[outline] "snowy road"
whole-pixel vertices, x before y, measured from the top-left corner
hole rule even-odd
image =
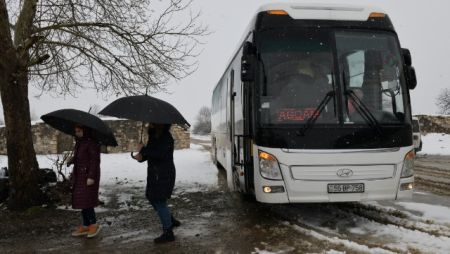
[[[415,169],[415,176],[416,186],[420,189],[426,190],[438,194],[443,195],[450,196],[450,156],[422,155],[419,152],[419,156],[416,158]]]
[[[376,253],[448,253],[450,249],[450,220],[444,215],[450,213],[449,208],[413,202],[385,202],[381,204],[376,202],[331,204],[299,204],[287,206],[283,208],[279,207],[279,214],[287,218],[295,217],[296,221],[290,226],[296,230],[336,244],[341,244],[352,250]]]

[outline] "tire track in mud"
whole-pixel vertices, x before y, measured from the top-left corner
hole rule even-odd
[[[440,246],[435,247],[428,244],[436,239],[450,240],[450,230],[449,226],[439,222],[424,219],[396,209],[379,205],[374,205],[362,203],[341,203],[337,204],[301,204],[289,205],[289,209],[283,209],[278,211],[279,217],[288,221],[298,231],[332,243],[345,245],[347,249],[362,250],[373,253],[424,253],[421,249],[423,245],[430,249],[430,253],[446,253],[439,250]],[[418,236],[420,242],[409,243],[408,235]],[[358,232],[358,228],[367,229],[365,233]],[[384,232],[389,232],[392,236],[383,236]],[[296,216],[297,220],[292,222],[292,216]]]
[[[450,160],[448,160],[444,157],[440,158],[434,158],[418,157],[416,162],[415,169],[415,187],[419,189],[434,193],[440,195],[450,195],[450,170],[448,165],[450,164]]]
[[[375,223],[378,223],[387,229],[381,229],[381,232],[391,231],[396,243],[384,244],[381,247],[401,253],[423,253],[423,246],[427,246],[425,253],[446,253],[448,252],[444,249],[449,245],[444,243],[450,241],[450,223],[436,221],[418,216],[390,207],[376,204],[358,203],[346,204],[339,205],[340,209]],[[408,237],[403,237],[402,234],[407,235],[414,236],[414,243],[410,243]],[[442,241],[436,246],[432,246],[436,239],[440,239]],[[402,248],[396,246],[400,243],[408,243]]]
[[[278,217],[280,219],[286,220],[285,224],[290,226],[297,231],[305,235],[310,239],[314,238],[317,240],[309,240],[312,242],[323,241],[328,242],[329,245],[334,246],[334,250],[345,251],[345,253],[402,253],[401,250],[378,243],[361,236],[340,230],[340,229],[352,224],[351,222],[344,226],[341,221],[353,221],[355,217],[359,216],[342,208],[338,205],[331,203],[324,203],[322,204],[292,204],[286,205],[277,209]],[[292,218],[298,218],[293,220]]]
[[[420,175],[420,174],[424,175],[433,176],[437,177],[450,178],[450,170],[442,169],[441,169],[437,167],[430,167],[422,165],[416,165],[415,168],[416,173]]]
[[[450,224],[448,225],[444,224],[437,226],[435,221],[431,220],[422,219],[419,217],[411,215],[409,213],[392,208],[367,204],[359,203],[355,203],[351,205],[345,204],[339,205],[342,210],[370,220],[375,221],[381,224],[387,225],[391,225],[404,228],[413,231],[418,231],[437,237],[450,237]]]
[[[450,195],[450,184],[445,182],[437,181],[432,180],[425,178],[427,176],[416,176],[415,179],[415,185],[417,189],[425,190],[426,191],[439,195],[446,195],[446,196]]]

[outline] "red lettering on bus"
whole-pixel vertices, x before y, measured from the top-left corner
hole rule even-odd
[[[278,116],[277,119],[278,122],[293,121],[303,121],[308,119],[312,117],[316,118],[320,118],[321,116],[317,114],[315,116],[314,114],[315,108],[296,109],[292,108],[287,108],[277,111]]]

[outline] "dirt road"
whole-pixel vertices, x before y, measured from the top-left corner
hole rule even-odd
[[[109,200],[104,206],[99,208],[99,219],[103,228],[100,236],[93,239],[71,237],[70,233],[79,219],[79,212],[50,208],[41,208],[25,213],[12,213],[0,207],[0,220],[3,226],[0,232],[0,253],[196,253],[322,253],[333,250],[349,253],[363,253],[379,249],[381,253],[406,253],[403,249],[391,244],[391,240],[379,237],[361,235],[350,231],[351,227],[358,224],[378,224],[402,229],[400,235],[410,231],[423,233],[424,242],[419,244],[426,244],[427,237],[450,237],[449,225],[442,225],[443,230],[437,231],[422,222],[413,216],[404,212],[361,203],[276,205],[263,204],[250,200],[243,200],[238,194],[227,192],[224,171],[219,169],[218,184],[214,187],[198,186],[199,192],[190,192],[178,187],[169,204],[182,225],[175,229],[176,242],[154,246],[153,239],[161,234],[159,220],[146,201],[142,190],[120,186],[113,186],[106,190]],[[450,178],[445,168],[450,164],[447,158],[439,158],[419,157],[417,161],[418,187],[429,191],[449,195],[448,189],[441,188],[442,180]],[[118,193],[126,193],[134,198],[128,205],[119,201]],[[199,140],[192,140],[194,144],[204,145],[206,151],[209,151],[209,141]],[[420,253],[415,244],[407,247],[409,253]],[[321,223],[320,227],[314,226],[317,221]],[[351,246],[344,243],[353,242]]]
[[[440,195],[445,195],[450,196],[450,158],[443,156],[433,156],[421,155],[419,152],[416,159],[415,168],[415,173],[416,175],[415,180],[416,184],[416,188],[434,193]]]

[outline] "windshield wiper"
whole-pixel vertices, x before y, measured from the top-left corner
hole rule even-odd
[[[354,107],[362,117],[368,124],[374,128],[381,134],[383,133],[382,126],[369,110],[366,106],[355,94],[352,90],[348,91],[346,91],[348,90],[344,91],[344,95],[348,98],[349,98]]]
[[[267,80],[265,64],[263,60],[261,55],[259,53],[258,55],[260,56],[258,57],[261,63],[263,75],[263,87],[262,96],[267,96]]]
[[[374,128],[381,134],[383,133],[381,125],[360,99],[356,96],[352,90],[347,90],[346,78],[345,77],[345,73],[343,70],[342,74],[344,91],[343,93],[347,99],[350,98],[351,102],[354,106],[354,107],[367,123]],[[348,114],[348,107],[346,102],[347,112]],[[361,106],[357,107],[358,104]],[[355,102],[359,103],[357,104]]]
[[[313,126],[317,119],[320,115],[325,107],[332,97],[334,97],[336,93],[334,92],[336,91],[329,91],[318,107],[315,109],[313,114],[312,115],[303,126],[298,132],[297,130],[297,136],[304,136],[307,130]]]

